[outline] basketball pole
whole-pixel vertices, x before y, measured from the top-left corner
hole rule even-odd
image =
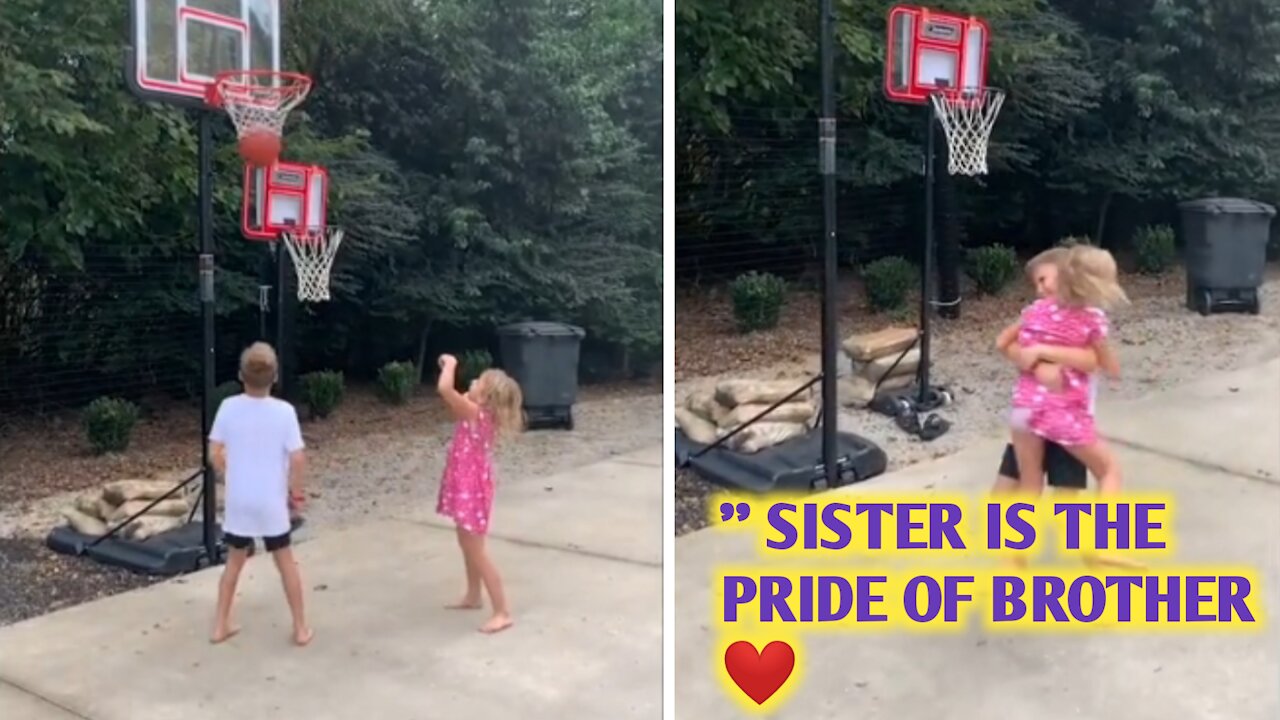
[[[216,521],[216,476],[209,453],[209,437],[212,421],[216,368],[215,247],[213,235],[212,187],[213,183],[212,157],[213,149],[211,112],[201,110],[198,117],[198,230],[200,242],[199,266],[202,325],[202,359],[203,381],[201,413],[201,444],[203,475],[202,501],[203,539],[207,562],[212,566],[221,562],[215,529]]]
[[[821,104],[820,131],[820,171],[823,181],[823,294],[821,339],[822,405],[822,462],[827,489],[837,487],[839,482],[837,451],[838,409],[836,351],[838,343],[837,302],[836,167],[836,123],[834,97],[834,13],[831,0],[820,0]]]
[[[920,358],[917,375],[917,405],[925,409],[932,404],[929,382],[930,347],[930,315],[932,296],[931,290],[933,269],[934,237],[935,123],[935,113],[932,99],[926,105],[925,206],[925,230],[924,255],[922,260],[920,314]]]

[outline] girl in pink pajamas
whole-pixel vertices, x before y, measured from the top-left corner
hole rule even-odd
[[[1012,442],[1018,463],[1021,490],[1038,494],[1042,490],[1044,441],[1056,442],[1082,462],[1098,480],[1100,492],[1118,492],[1121,480],[1118,465],[1106,444],[1097,436],[1091,400],[1091,381],[1085,372],[1061,365],[1041,363],[1021,373],[1013,393]],[[1022,311],[1021,321],[1005,329],[996,343],[1003,348],[1015,340],[1024,354],[1036,361],[1042,347],[1091,348],[1097,353],[1100,366],[1114,377],[1119,368],[1107,345],[1108,323],[1104,309],[1128,300],[1119,285],[1115,260],[1107,251],[1087,245],[1071,246],[1059,265],[1056,294],[1039,299]]]
[[[495,485],[491,454],[499,437],[519,432],[523,426],[523,403],[521,390],[516,381],[501,370],[488,369],[471,383],[465,395],[455,390],[457,359],[451,355],[441,355],[437,390],[457,422],[448,453],[437,502],[437,512],[453,520],[466,571],[466,588],[462,599],[446,607],[451,609],[468,610],[483,608],[481,590],[487,591],[493,614],[479,629],[486,634],[500,632],[513,624],[501,577],[487,551],[486,542],[495,492]]]

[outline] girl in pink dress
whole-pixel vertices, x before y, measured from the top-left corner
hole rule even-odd
[[[1042,490],[1044,441],[1056,442],[1087,466],[1099,483],[1100,491],[1114,493],[1120,488],[1120,471],[1112,453],[1096,433],[1089,376],[1083,371],[1060,365],[1043,366],[1045,348],[1091,348],[1097,353],[1099,366],[1114,376],[1119,367],[1106,343],[1108,323],[1104,309],[1128,300],[1118,282],[1118,271],[1113,257],[1107,251],[1087,245],[1078,245],[1068,249],[1059,266],[1055,295],[1041,298],[1023,310],[1021,321],[1005,329],[996,343],[1002,348],[1015,341],[1033,365],[1021,373],[1013,393],[1012,442],[1019,466],[1021,490],[1038,494]]]
[[[487,590],[493,614],[479,629],[485,633],[495,633],[510,627],[513,621],[497,568],[488,555],[485,540],[489,528],[495,487],[491,455],[499,436],[521,431],[523,425],[522,394],[518,384],[502,370],[487,370],[471,383],[465,395],[456,390],[457,358],[446,354],[439,358],[440,374],[436,388],[457,422],[447,457],[437,503],[437,512],[453,520],[465,564],[467,584],[463,598],[449,609],[478,609],[482,608],[481,587]]]

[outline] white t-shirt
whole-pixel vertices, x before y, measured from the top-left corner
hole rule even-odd
[[[304,447],[296,411],[291,404],[272,397],[256,397],[243,394],[227,398],[220,406],[210,433],[210,440],[224,444],[226,448],[226,492],[223,531],[238,536],[254,538],[281,536],[290,531],[288,504],[288,476],[289,454]]]

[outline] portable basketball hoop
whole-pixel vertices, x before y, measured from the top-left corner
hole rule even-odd
[[[950,174],[972,176],[988,174],[987,151],[990,135],[1005,98],[1005,92],[992,88],[960,90],[942,90],[934,93],[930,96],[935,114],[944,131],[948,146],[948,170]]]
[[[312,302],[328,301],[330,297],[330,274],[334,259],[343,239],[343,229],[335,227],[323,227],[282,233],[282,241],[288,251],[296,270],[298,285],[297,297],[299,301]]]
[[[281,149],[281,136],[288,113],[304,100],[310,91],[312,83],[310,78],[299,73],[264,70],[237,70],[219,73],[209,88],[208,103],[226,110],[236,128],[242,156],[250,163],[261,166],[271,165],[278,157]]]

